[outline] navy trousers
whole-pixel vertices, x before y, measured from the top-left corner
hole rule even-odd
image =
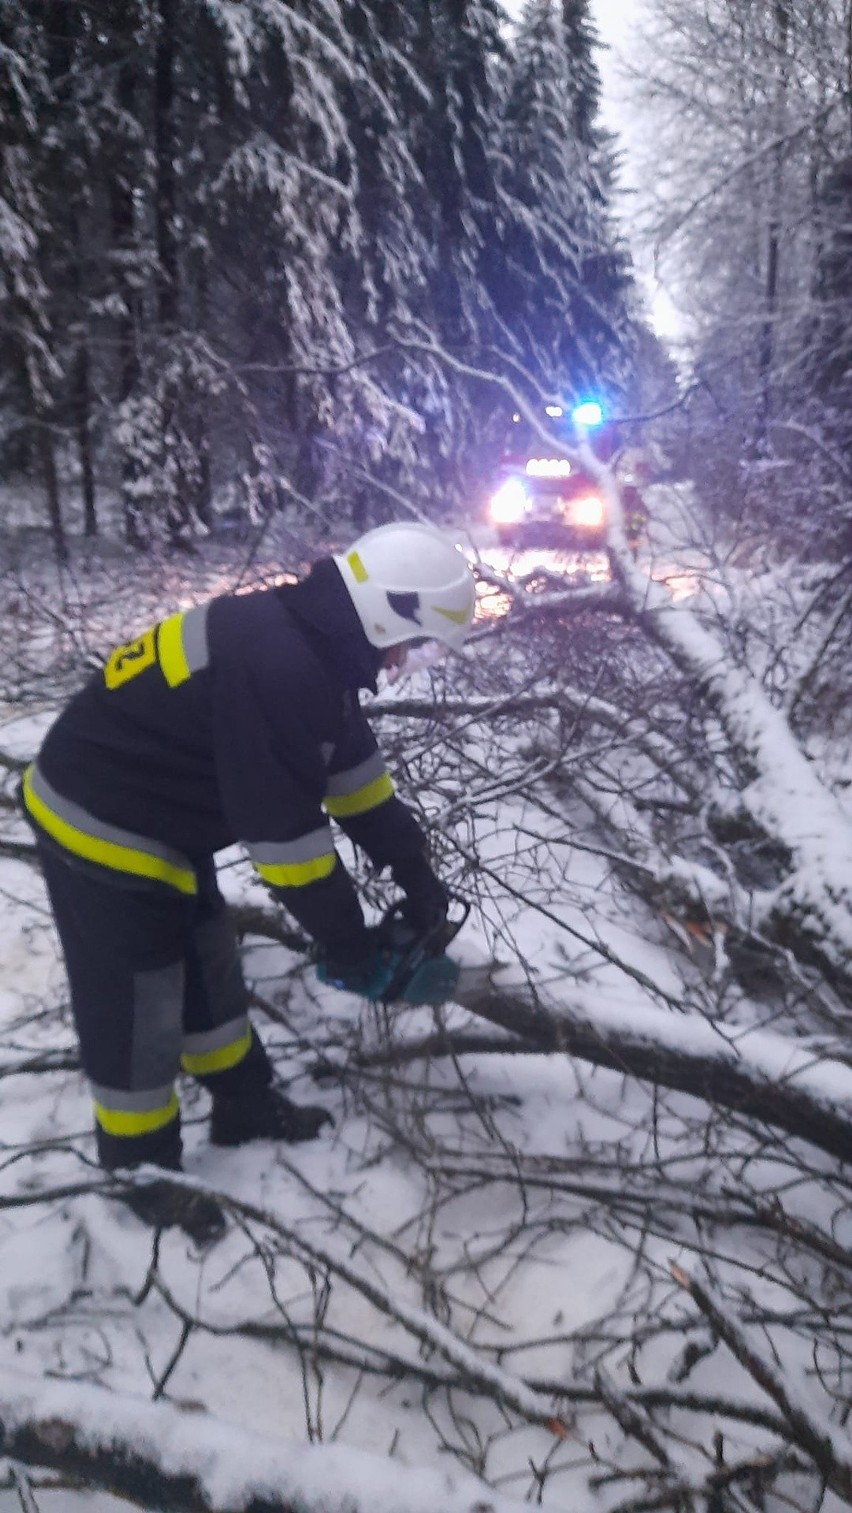
[[[181,1068],[216,1092],[232,1096],[268,1086],[272,1078],[268,1059],[248,1020],[247,997],[233,924],[218,886],[212,858],[197,864],[198,893],[189,896],[163,884],[127,885],[124,879],[103,869],[79,865],[50,845],[39,843],[41,864],[66,966],[83,1068],[92,1086],[99,1160],[110,1169],[150,1161],[171,1168],[181,1165],[180,1113],[175,1081]]]

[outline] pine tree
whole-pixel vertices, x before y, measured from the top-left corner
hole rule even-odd
[[[97,177],[93,162],[89,88],[92,81],[84,65],[91,42],[92,19],[86,6],[70,7],[61,0],[46,0],[33,14],[43,20],[46,89],[41,121],[43,192],[50,209],[50,282],[58,361],[62,365],[57,411],[66,439],[64,455],[75,453],[79,471],[85,533],[91,537],[97,532],[95,442],[97,419],[93,302],[96,298],[101,241],[92,190]]]
[[[340,495],[340,505],[360,528],[385,516],[380,497],[399,485],[409,453],[412,415],[405,406],[411,366],[395,347],[395,336],[408,319],[413,302],[422,299],[425,255],[413,208],[422,189],[406,131],[409,95],[423,102],[426,93],[410,64],[412,22],[409,9],[378,0],[352,0],[341,9],[348,47],[349,70],[339,83],[341,112],[345,127],[351,195],[346,232],[329,245],[330,264],[354,353],[367,357],[334,384],[335,406],[321,443],[326,455],[326,488]]]
[[[585,4],[532,8],[553,26],[550,136],[540,139],[538,79],[527,102],[521,60],[510,68],[503,43],[505,19],[497,0],[327,0],[320,9],[305,0],[104,0],[69,7],[64,0],[24,0],[13,15],[23,63],[10,90],[28,78],[29,137],[7,173],[26,211],[29,314],[14,317],[40,355],[40,402],[77,451],[87,530],[94,531],[97,478],[118,484],[126,539],[184,541],[211,519],[214,485],[243,483],[251,501],[377,518],[406,499],[437,515],[466,495],[495,406],[493,390],[464,383],[439,354],[514,373],[520,360],[550,387],[568,371],[603,363],[620,274],[609,236],[596,116],[596,81]],[[6,384],[22,397],[27,366],[8,349]],[[26,281],[16,272],[19,306]]]
[[[441,340],[453,351],[479,337],[482,326],[482,260],[492,224],[496,200],[494,133],[498,108],[499,69],[504,51],[501,28],[502,12],[492,0],[423,0],[410,8],[416,23],[412,60],[428,92],[408,122],[409,137],[426,192],[418,211],[424,238],[432,251],[429,273],[432,317]]]
[[[412,62],[428,93],[425,102],[412,98],[407,131],[424,190],[415,205],[422,244],[429,249],[421,324],[436,347],[465,360],[483,360],[490,354],[493,312],[487,274],[497,206],[495,136],[499,107],[500,71],[504,56],[502,8],[491,0],[422,0],[408,8],[414,23]],[[439,509],[468,494],[465,466],[474,458],[491,401],[487,392],[468,388],[436,362],[423,369],[420,382],[412,397],[422,422],[419,491]]]
[[[587,0],[528,0],[519,26],[509,72],[501,134],[501,212],[503,265],[494,269],[495,296],[508,356],[520,364],[542,389],[570,396],[601,385],[618,390],[633,319],[629,265],[607,209],[607,187],[612,175],[605,139],[596,122],[600,84],[593,53],[595,41]]]
[[[0,9],[0,328],[3,356],[0,372],[0,390],[5,408],[15,415],[13,425],[22,432],[38,463],[45,492],[48,517],[57,559],[65,562],[68,554],[60,497],[54,426],[55,392],[60,370],[55,356],[49,284],[45,276],[49,224],[41,194],[40,124],[45,108],[47,77],[42,38],[27,16],[6,5]]]
[[[210,280],[211,331],[228,356],[230,382],[239,393],[244,427],[243,460],[249,485],[260,501],[279,500],[290,490],[305,498],[322,495],[326,465],[325,433],[349,398],[346,378],[356,354],[337,271],[358,240],[353,154],[341,105],[342,92],[356,71],[339,8],[331,2],[319,13],[308,4],[280,5],[258,1],[243,9],[239,50],[231,46],[223,53],[222,66],[230,101],[222,163],[206,187],[205,216],[212,244]],[[231,6],[213,7],[224,41],[235,18]]]

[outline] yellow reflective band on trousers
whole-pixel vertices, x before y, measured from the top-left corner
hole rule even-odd
[[[178,1095],[173,1091],[167,1104],[158,1108],[134,1111],[107,1107],[101,1102],[95,1100],[94,1109],[97,1122],[106,1133],[119,1137],[131,1137],[144,1135],[159,1130],[177,1118],[179,1111]]]
[[[109,869],[163,882],[188,895],[197,894],[197,876],[188,859],[143,837],[122,830],[90,815],[80,806],[56,793],[33,763],[24,775],[23,795],[26,808],[38,826],[68,852]]]
[[[324,809],[334,818],[344,818],[364,813],[380,805],[394,795],[394,785],[388,773],[386,771],[369,783],[347,794],[328,794],[324,800]]]
[[[195,1076],[211,1074],[227,1070],[239,1064],[247,1056],[252,1044],[252,1031],[248,1027],[243,1034],[233,1042],[207,1050],[185,1051],[181,1057],[181,1065],[186,1072]],[[193,1037],[196,1041],[202,1037]]]

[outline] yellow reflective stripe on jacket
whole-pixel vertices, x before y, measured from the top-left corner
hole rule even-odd
[[[26,808],[37,824],[60,846],[74,855],[110,869],[167,883],[185,894],[194,895],[197,891],[197,876],[188,861],[184,867],[178,859],[172,860],[164,851],[146,850],[147,841],[99,821],[76,804],[55,793],[33,763],[26,771],[23,784],[23,795]]]
[[[332,853],[301,862],[263,863],[255,861],[254,865],[256,870],[265,881],[274,886],[289,887],[300,887],[325,878],[333,872],[337,862],[336,853]]]
[[[343,817],[359,814],[377,806],[393,795],[394,789],[380,752],[374,749],[368,756],[354,766],[329,773],[323,802],[327,813],[334,817]]]
[[[246,1029],[240,1038],[228,1044],[205,1051],[184,1051],[181,1057],[181,1065],[186,1072],[193,1075],[202,1075],[224,1071],[243,1062],[251,1047],[252,1041],[251,1029]]]
[[[169,687],[178,687],[194,673],[209,665],[206,623],[208,605],[204,603],[173,615],[159,624],[157,631],[157,661]]]
[[[175,687],[188,679],[190,672],[183,646],[182,631],[184,613],[177,613],[159,624],[157,639],[158,660],[164,676],[170,687]]]
[[[247,846],[253,865],[261,877],[270,885],[282,887],[301,887],[329,876],[334,869],[337,859],[334,849],[330,826],[326,822],[312,831],[286,842],[253,842]]]
[[[163,1128],[178,1116],[179,1106],[177,1095],[173,1090],[168,1103],[158,1108],[146,1110],[132,1110],[111,1108],[96,1100],[94,1104],[94,1111],[98,1123],[105,1132],[113,1136],[126,1137],[140,1136]]]
[[[394,795],[394,784],[388,773],[384,772],[372,781],[348,794],[327,795],[324,801],[324,806],[329,815],[336,818],[344,818],[360,814],[376,807]]]

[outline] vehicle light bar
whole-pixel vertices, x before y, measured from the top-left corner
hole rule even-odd
[[[568,477],[572,470],[572,465],[567,459],[553,458],[534,458],[528,460],[525,465],[525,471],[528,476],[535,477],[549,477],[553,478]]]
[[[578,404],[572,412],[572,420],[579,426],[587,428],[593,428],[603,424],[603,410],[601,404],[595,400],[587,400]]]

